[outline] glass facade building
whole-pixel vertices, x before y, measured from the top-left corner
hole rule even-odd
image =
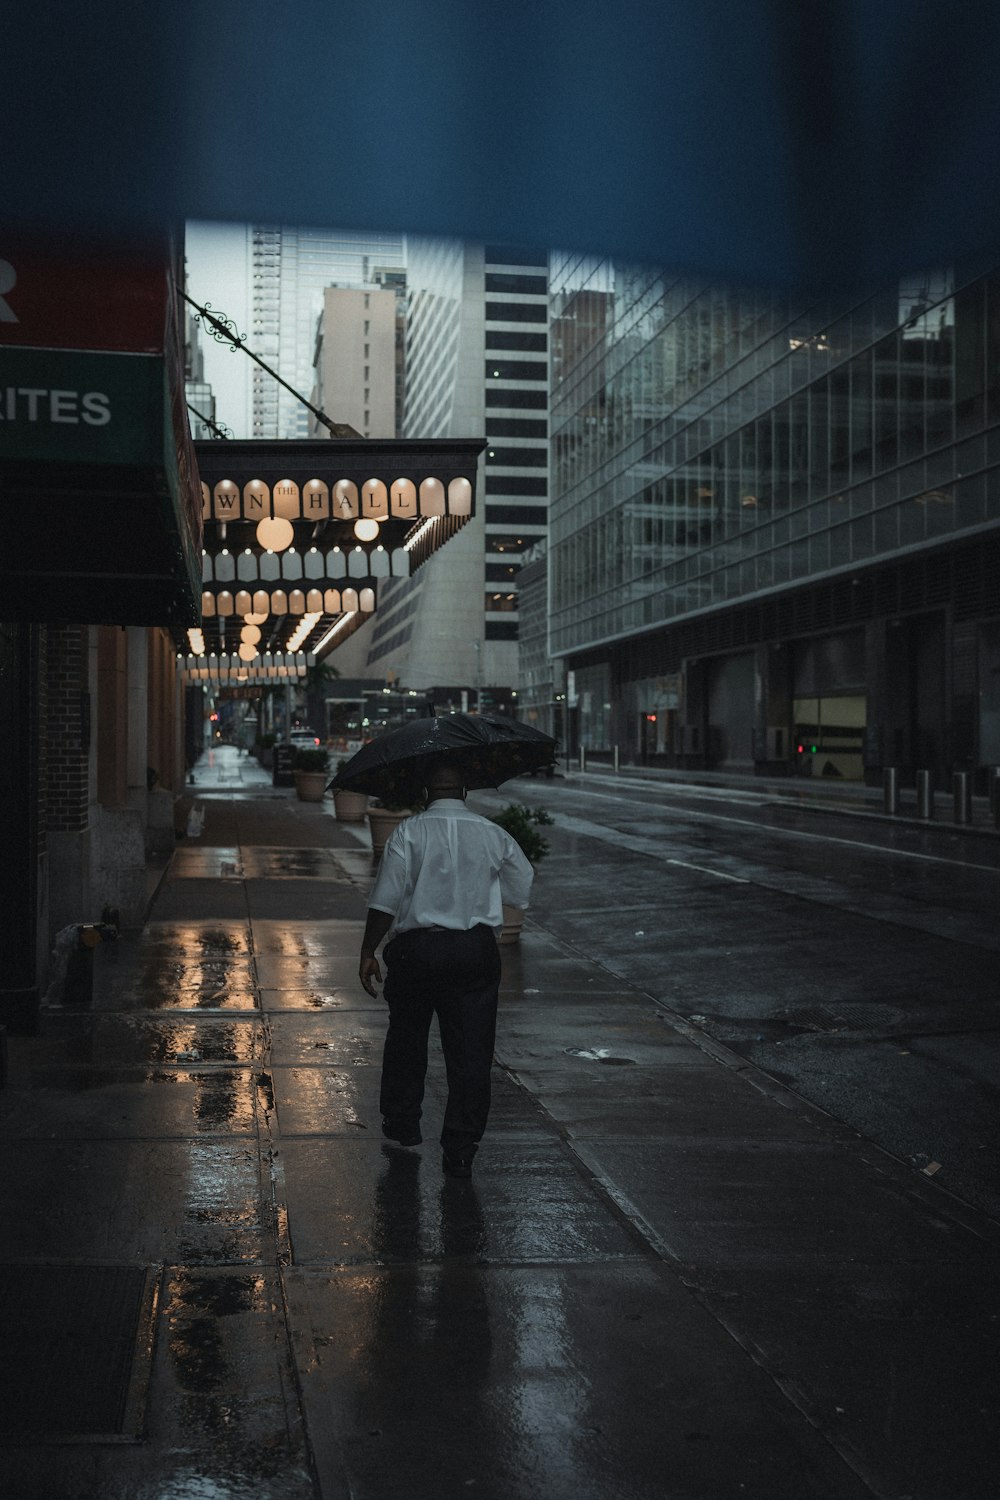
[[[668,763],[797,768],[813,774],[859,777],[889,764],[935,770],[1000,762],[995,713],[1000,507],[1000,270],[939,271],[864,296],[844,294],[821,302],[708,286],[652,270],[574,255],[555,255],[551,265],[551,374],[550,649],[571,670],[581,744]]]

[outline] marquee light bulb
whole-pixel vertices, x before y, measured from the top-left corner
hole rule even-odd
[[[291,522],[282,517],[266,517],[259,522],[256,529],[256,536],[259,544],[264,548],[275,552],[282,551],[289,547],[294,538],[294,529]]]

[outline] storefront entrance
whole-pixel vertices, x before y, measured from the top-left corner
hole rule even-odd
[[[866,717],[866,699],[864,695],[795,698],[793,702],[793,726],[792,753],[796,769],[801,775],[851,780],[863,780],[862,752]]]

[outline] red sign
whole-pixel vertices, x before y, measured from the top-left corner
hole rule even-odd
[[[94,246],[67,239],[59,246],[20,234],[9,234],[0,227],[0,346],[124,352],[161,353],[165,347],[168,293],[168,254],[165,243],[141,248]]]

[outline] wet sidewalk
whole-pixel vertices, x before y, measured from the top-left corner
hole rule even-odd
[[[46,1010],[40,1036],[11,1042],[11,1077],[0,1101],[9,1172],[0,1235],[6,1356],[0,1406],[0,1471],[9,1500],[348,1500],[447,1500],[464,1494],[502,1500],[854,1500],[867,1495],[965,1500],[994,1493],[998,1227],[710,1041],[680,1031],[653,1001],[529,920],[519,946],[505,951],[493,1115],[471,1184],[443,1177],[436,1142],[446,1088],[434,1046],[421,1149],[401,1152],[382,1141],[377,1103],[384,1011],[357,983],[357,955],[373,866],[365,828],[336,823],[330,806],[300,803],[246,757],[224,748],[199,764],[178,815],[196,798],[206,812],[202,837],[181,840],[145,928],[99,950],[93,1007]]]

